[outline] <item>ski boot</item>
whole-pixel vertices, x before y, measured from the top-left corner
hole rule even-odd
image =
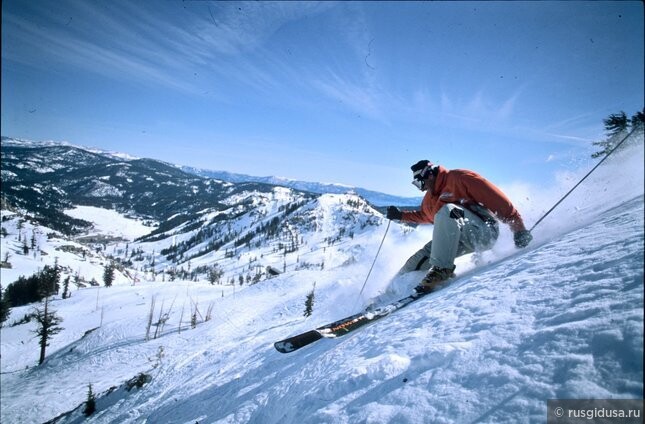
[[[443,268],[432,266],[428,272],[419,285],[417,285],[414,289],[416,293],[423,294],[432,292],[439,284],[446,280],[455,276],[454,272],[455,266],[450,267],[452,268]]]

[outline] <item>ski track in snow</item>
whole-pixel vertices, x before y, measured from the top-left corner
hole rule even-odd
[[[52,339],[44,365],[37,367],[37,343],[33,337],[34,323],[2,327],[0,418],[1,423],[41,423],[73,409],[85,402],[89,382],[97,396],[97,411],[87,422],[100,423],[467,423],[546,422],[546,400],[558,398],[643,398],[643,299],[644,201],[641,178],[635,196],[622,196],[617,206],[609,209],[596,198],[573,208],[589,193],[583,192],[561,206],[565,224],[547,220],[528,249],[514,250],[509,233],[503,233],[496,248],[478,258],[485,264],[474,267],[471,257],[459,259],[458,276],[444,288],[371,325],[337,339],[324,339],[291,354],[280,354],[273,349],[273,342],[350,314],[370,297],[396,298],[407,293],[421,276],[418,272],[395,279],[388,288],[385,281],[425,236],[421,228],[408,236],[393,228],[381,255],[395,257],[397,263],[378,263],[363,300],[356,298],[383,232],[379,229],[363,236],[355,247],[361,260],[357,264],[286,273],[235,293],[231,287],[190,282],[148,283],[76,290],[68,300],[55,299],[51,305],[63,318],[64,331]],[[157,315],[162,304],[171,317],[158,338],[145,341],[146,321],[154,297]],[[213,303],[213,318],[191,330],[188,317],[193,303],[203,312]],[[140,389],[125,390],[122,384],[143,371],[153,378]],[[304,299],[316,281],[314,315],[303,318]],[[60,423],[85,423],[82,407],[59,419]],[[22,318],[32,307],[13,308],[9,322]],[[326,264],[333,262],[328,253],[320,253]]]

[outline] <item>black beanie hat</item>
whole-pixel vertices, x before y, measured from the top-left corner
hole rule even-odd
[[[421,160],[411,166],[411,169],[416,178],[425,179],[428,174],[421,175],[422,171],[427,167],[430,167],[430,171],[435,177],[438,175],[439,167],[433,165],[433,163],[428,160]]]
[[[431,165],[432,165],[429,160],[421,160],[411,166],[411,169],[413,173],[416,173],[418,171],[423,170],[426,166]]]

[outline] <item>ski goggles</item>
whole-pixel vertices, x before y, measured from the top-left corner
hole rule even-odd
[[[414,172],[413,175],[414,180],[413,178],[412,184],[416,187],[421,191],[423,191],[425,187],[426,179],[428,175],[428,172],[432,171],[431,170],[431,166],[426,166],[424,168]]]
[[[425,180],[414,179],[411,183],[421,191],[423,191],[425,186]]]

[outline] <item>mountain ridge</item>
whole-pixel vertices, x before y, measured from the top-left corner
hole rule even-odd
[[[408,207],[418,207],[421,201],[421,197],[402,197],[342,184],[331,183],[308,182],[273,176],[266,176],[262,177],[224,171],[210,170],[188,166],[184,166],[155,159],[135,157],[127,153],[114,152],[98,148],[81,146],[62,141],[33,141],[2,136],[2,145],[30,148],[57,147],[74,148],[116,160],[135,161],[152,161],[176,168],[189,174],[234,183],[257,183],[281,186],[318,194],[335,194],[356,193],[378,207],[393,205]]]
[[[405,197],[397,196],[353,186],[334,183],[325,183],[301,181],[282,177],[270,176],[261,177],[224,171],[210,170],[181,165],[181,169],[194,174],[231,182],[259,182],[283,186],[310,192],[322,194],[326,193],[335,194],[343,194],[349,192],[354,192],[367,200],[374,205],[380,207],[392,205],[412,207],[417,207],[421,204],[422,197]]]

